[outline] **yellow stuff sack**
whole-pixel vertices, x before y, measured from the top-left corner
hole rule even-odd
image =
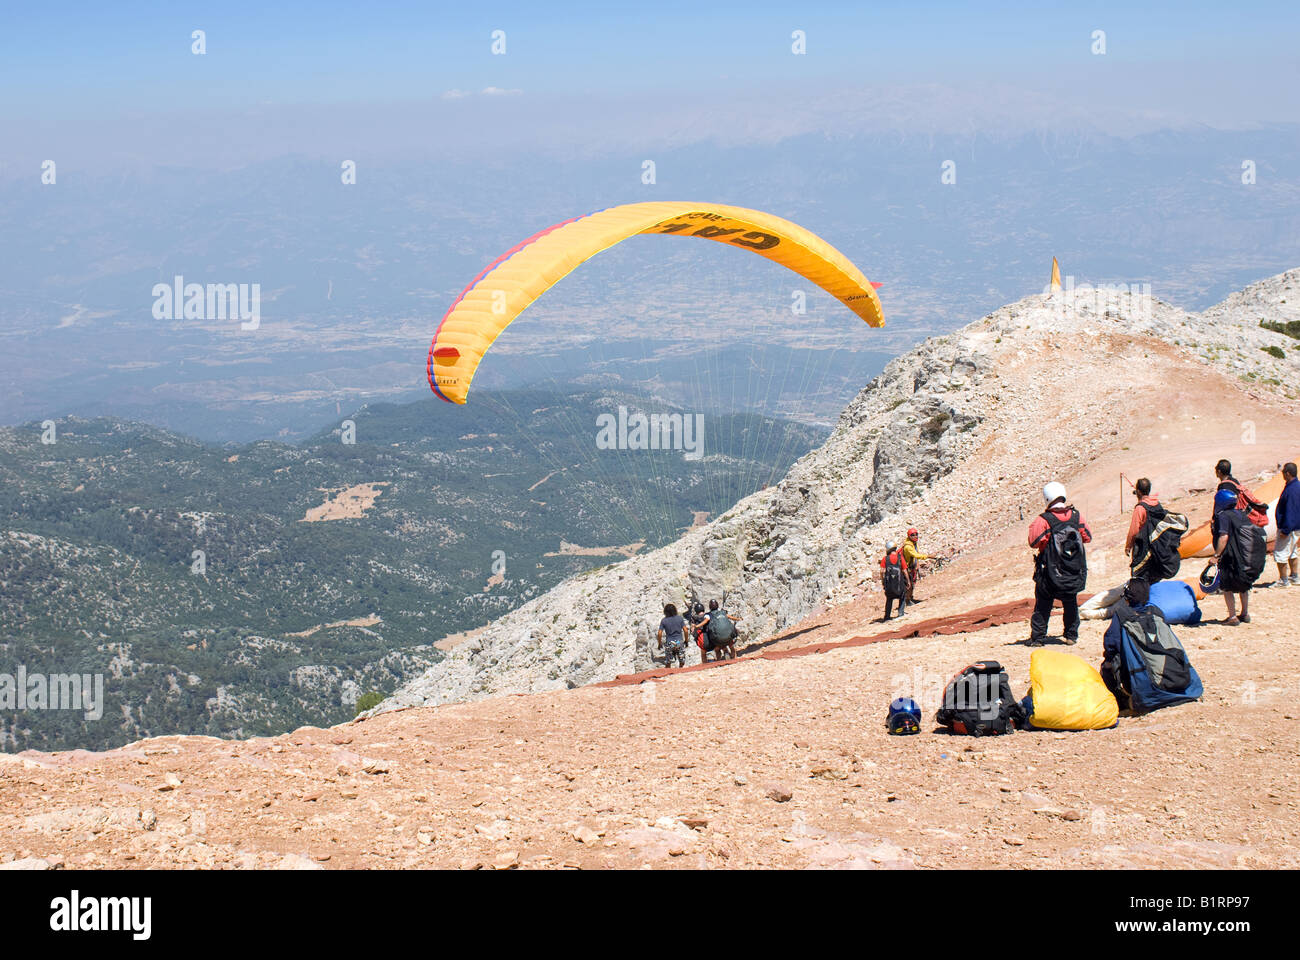
[[[1098,671],[1079,657],[1051,648],[1037,650],[1031,655],[1030,672],[1032,707],[1031,723],[1034,727],[1057,730],[1083,730],[1104,729],[1115,725],[1118,715],[1117,700],[1106,687]]]

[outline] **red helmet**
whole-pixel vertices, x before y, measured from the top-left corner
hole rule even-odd
[[[915,528],[909,528],[907,532],[907,538],[913,540],[917,540],[919,536],[918,530]]]

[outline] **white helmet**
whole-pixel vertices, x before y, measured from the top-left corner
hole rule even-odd
[[[1057,481],[1053,481],[1046,484],[1042,489],[1042,495],[1046,506],[1050,508],[1058,500],[1064,501],[1068,497],[1064,485]]]
[[[896,549],[896,542],[892,540],[886,542],[886,548],[887,552],[894,552]]]

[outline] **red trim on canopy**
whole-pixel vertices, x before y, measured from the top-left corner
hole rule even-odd
[[[433,364],[437,339],[446,320],[468,293],[491,271],[518,252],[553,231],[590,215],[583,215],[562,221],[542,230],[513,247],[500,256],[481,271],[464,289],[448,309],[441,320],[431,343],[427,365],[427,374],[430,387],[443,401],[452,402],[437,387],[433,372]]]

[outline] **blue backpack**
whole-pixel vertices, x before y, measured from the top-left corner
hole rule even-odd
[[[1103,675],[1120,701],[1121,708],[1126,705],[1138,713],[1199,699],[1203,693],[1203,686],[1181,643],[1168,625],[1160,608],[1150,604],[1135,610],[1123,602],[1117,605],[1106,637],[1107,661],[1103,666]],[[1117,663],[1112,661],[1111,652],[1117,648]]]

